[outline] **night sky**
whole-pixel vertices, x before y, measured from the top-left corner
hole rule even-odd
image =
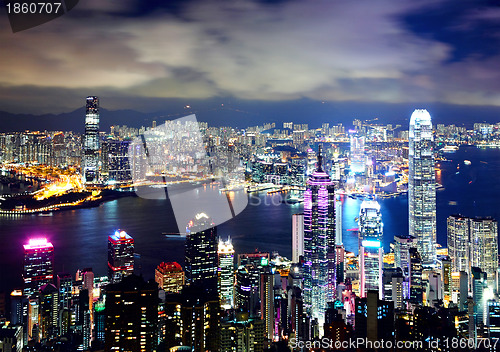
[[[131,109],[143,112],[168,111],[170,101],[245,101],[247,107],[272,102],[280,103],[281,110],[286,116],[288,101],[292,110],[302,101],[333,104],[337,113],[345,106],[350,115],[357,105],[384,106],[374,116],[384,115],[393,106],[408,106],[408,112],[414,107],[466,105],[468,110],[475,106],[500,107],[500,3],[492,1],[403,1],[399,0],[323,1],[290,0],[286,1],[192,0],[188,1],[100,0],[82,0],[73,10],[58,19],[29,30],[12,33],[4,8],[0,14],[0,110],[15,113],[59,113],[72,111],[82,106],[86,95],[99,95],[106,109]]]

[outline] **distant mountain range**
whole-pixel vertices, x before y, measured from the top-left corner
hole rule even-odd
[[[277,122],[276,128],[282,129],[282,122],[308,123],[310,128],[318,128],[324,123],[330,123],[330,127],[341,122],[349,129],[354,119],[369,120],[378,124],[401,124],[403,128],[408,125],[411,114],[415,108],[426,108],[431,114],[434,123],[464,125],[469,128],[476,122],[500,123],[500,107],[490,106],[464,106],[434,103],[411,103],[399,104],[340,102],[322,102],[305,99],[290,101],[255,101],[233,100],[229,103],[221,104],[222,99],[214,100],[195,101],[189,108],[179,102],[169,102],[164,111],[147,113],[130,110],[109,110],[105,108],[100,108],[100,131],[109,131],[111,125],[127,125],[132,127],[151,126],[154,119],[160,124],[167,120],[178,118],[194,113],[199,121],[206,121],[211,126],[228,126],[244,128],[250,126],[261,125],[268,122]],[[55,130],[84,132],[85,108],[81,107],[73,111],[65,113],[36,115],[32,114],[15,114],[0,110],[0,132],[32,130]]]

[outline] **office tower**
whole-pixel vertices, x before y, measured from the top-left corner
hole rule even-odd
[[[434,264],[436,260],[436,200],[435,177],[435,165],[433,151],[433,141],[431,117],[427,110],[423,109],[416,109],[411,116],[409,131],[409,165],[408,188],[409,216],[409,234],[417,239],[417,247],[422,259],[422,265]]]
[[[402,309],[403,307],[403,301],[405,298],[404,294],[405,292],[404,282],[404,278],[402,274],[396,275],[398,274],[396,274],[392,276],[391,281],[391,294],[392,300],[396,309]]]
[[[235,281],[234,264],[234,249],[230,237],[225,242],[219,239],[218,250],[218,291],[222,309],[230,309],[234,307],[234,285]]]
[[[448,253],[452,262],[452,271],[457,272],[464,271],[469,273],[470,264],[469,260],[470,250],[469,230],[470,222],[469,218],[459,215],[452,215],[447,218],[447,239]]]
[[[13,326],[5,325],[0,328],[0,351],[5,352],[22,352],[24,345],[23,336],[24,332],[22,326]]]
[[[423,300],[423,294],[422,271],[422,260],[420,254],[416,248],[409,248],[409,292],[410,302],[418,304],[422,304]]]
[[[23,273],[24,285],[23,294],[29,297],[38,292],[41,286],[53,282],[53,272],[54,250],[52,243],[48,242],[44,237],[40,239],[30,239],[28,243],[24,245],[24,269]]]
[[[162,289],[167,293],[179,293],[181,290],[185,283],[185,274],[180,264],[176,262],[163,262],[158,265],[155,271],[155,280],[158,284],[159,288]]]
[[[336,239],[335,241],[336,245],[343,245],[342,224],[342,201],[340,200],[336,200],[335,203],[336,208],[335,213],[336,218],[335,222],[336,234]]]
[[[260,275],[260,300],[261,304],[260,308],[261,314],[261,319],[265,321],[266,339],[273,342],[275,318],[274,314],[275,310],[274,301],[274,273],[272,268],[266,267]]]
[[[345,249],[343,245],[341,244],[337,244],[336,247],[335,261],[336,263],[336,283],[338,284],[344,282],[344,278],[345,266],[344,259],[345,261]]]
[[[486,273],[488,286],[493,290],[497,291],[497,274],[499,266],[498,263],[498,224],[493,218],[474,218],[470,220],[470,256],[471,266],[477,267]]]
[[[446,307],[448,303],[452,301],[452,294],[453,290],[452,285],[452,263],[451,258],[448,256],[441,260],[441,272],[443,284],[443,297]]]
[[[382,262],[383,258],[382,238],[383,234],[383,226],[379,203],[376,201],[362,201],[359,217],[359,260],[360,282],[360,297],[366,297],[366,292],[374,290],[379,292],[379,299],[383,298],[382,272],[383,266]]]
[[[52,339],[56,338],[59,334],[58,320],[59,318],[59,293],[57,288],[53,284],[49,283],[41,287],[39,296],[40,300],[40,321],[41,333],[42,339]]]
[[[75,329],[78,335],[80,336],[82,343],[80,346],[84,350],[89,348],[91,343],[92,331],[92,316],[93,307],[90,303],[90,295],[88,289],[81,289],[78,294],[76,306],[77,309],[76,314],[76,324]]]
[[[128,152],[130,141],[126,140],[121,141],[119,140],[109,140],[105,142],[107,146],[106,150],[106,154],[104,158],[104,162],[107,163],[106,168],[108,175],[108,183],[119,183],[128,182],[132,180],[131,168],[128,156]]]
[[[336,280],[335,275],[336,268],[335,261],[335,196],[334,185],[327,173],[323,171],[321,150],[319,146],[317,169],[307,182],[307,186],[304,197],[304,302],[307,314],[318,321],[321,327],[324,322],[324,315],[327,308],[327,303],[334,300]]]
[[[190,346],[190,351],[200,352],[211,351],[219,351],[220,331],[220,306],[219,301],[215,296],[207,295],[200,291],[199,287],[189,286],[184,288],[180,294],[167,295],[165,303],[165,345],[167,351],[174,346]]]
[[[304,213],[294,214],[292,216],[292,263],[298,263],[300,256],[303,256],[304,252]]]
[[[468,288],[468,274],[464,271],[456,272],[452,273],[453,287],[453,294],[454,302],[458,302],[458,308],[460,312],[467,310]]]
[[[409,270],[409,249],[416,246],[416,242],[414,238],[410,236],[400,235],[402,236],[394,236],[394,266],[397,268],[401,268],[405,276],[408,276]]]
[[[365,136],[360,136],[356,133],[350,135],[350,150],[351,172],[354,174],[364,174],[366,166],[365,145]]]
[[[106,285],[106,295],[105,310],[106,314],[105,347],[105,352],[118,351],[130,351],[147,352],[156,350],[157,342],[158,308],[158,287],[156,283],[152,281],[146,283],[143,278],[135,275],[130,275],[123,278],[122,282]]]
[[[57,275],[57,286],[60,295],[59,300],[61,309],[70,309],[71,304],[73,281],[71,274],[67,273],[61,273]]]
[[[116,230],[113,234],[108,236],[108,276],[111,283],[117,283],[124,277],[133,274],[134,270],[134,239],[123,230]]]
[[[434,306],[437,301],[443,301],[443,285],[440,273],[430,272],[428,275],[426,289],[426,300],[427,306]]]
[[[240,265],[236,272],[235,299],[235,304],[236,308],[249,313],[251,318],[258,316],[258,311],[260,307],[259,302],[260,290],[259,292],[260,278],[260,272],[259,268],[252,264]]]
[[[378,299],[378,291],[368,291],[365,298],[356,298],[355,323],[355,330],[357,338],[366,338],[370,341],[377,341],[391,339],[394,328],[394,302],[390,301],[385,301]]]
[[[487,337],[491,339],[495,339],[495,340],[500,338],[500,302],[492,300],[488,300],[487,304],[488,304],[487,324],[488,330],[488,335]]]
[[[265,321],[258,319],[250,319],[246,314],[237,314],[236,319],[222,322],[221,327],[220,351],[235,351],[258,352],[264,351],[265,331]]]
[[[189,285],[200,286],[215,294],[217,289],[217,229],[211,218],[204,213],[198,213],[194,219],[190,221],[186,229],[187,233],[185,247],[185,261],[186,281]]]
[[[488,290],[487,283],[487,277],[486,273],[479,268],[475,267],[471,267],[472,281],[472,289],[474,304],[473,313],[474,311],[474,318],[475,326],[478,327],[482,326],[486,321],[486,308],[487,294],[486,290]]]
[[[85,131],[83,145],[84,153],[82,161],[82,173],[85,183],[94,183],[98,182],[98,177],[99,167],[98,163],[99,159],[99,101],[98,97],[92,96],[86,97],[86,108]]]

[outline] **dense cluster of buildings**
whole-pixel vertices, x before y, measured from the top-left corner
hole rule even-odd
[[[321,129],[310,131],[307,125],[283,124],[283,130],[276,130],[274,125],[250,128],[243,132],[225,128],[213,129],[201,123],[203,137],[209,148],[228,144],[237,152],[248,156],[247,171],[258,182],[282,182],[303,187],[303,212],[292,216],[292,261],[276,253],[235,253],[231,238],[219,235],[208,208],[187,223],[184,266],[174,262],[160,262],[151,281],[134,274],[134,238],[120,229],[108,236],[108,275],[100,278],[89,268],[83,268],[74,275],[54,272],[54,247],[47,239],[32,239],[24,247],[23,287],[12,292],[9,322],[0,329],[0,342],[15,351],[51,348],[62,351],[89,350],[120,351],[234,351],[299,350],[297,341],[309,342],[310,349],[321,351],[320,341],[342,342],[361,338],[370,341],[435,341],[453,338],[475,341],[485,338],[500,338],[500,301],[498,297],[498,225],[495,219],[450,215],[447,224],[447,250],[438,246],[436,240],[435,138],[446,138],[453,130],[439,127],[436,133],[427,110],[416,110],[411,117],[408,135],[408,148],[401,148],[393,126],[367,125],[355,120],[355,129],[345,134],[344,126],[323,125]],[[98,98],[88,97],[82,168],[82,175],[87,183],[93,184],[105,174],[129,176],[122,171],[130,166],[121,156],[129,146],[123,145],[136,131],[123,127],[113,127],[114,140],[97,140]],[[384,225],[374,185],[397,183],[395,173],[407,159],[408,164],[409,232],[395,236],[389,253],[384,253],[383,240]],[[358,220],[358,255],[345,249],[342,238],[339,195],[349,188],[369,194],[360,205]],[[321,145],[334,140],[347,143],[345,153],[334,145],[324,150]],[[321,142],[316,153],[306,145],[313,135]],[[499,129],[481,125],[476,126],[484,137]],[[109,159],[106,167],[99,161],[105,149]],[[450,344],[437,350],[450,350]]]

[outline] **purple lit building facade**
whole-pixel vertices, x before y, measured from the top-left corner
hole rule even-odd
[[[335,201],[334,184],[327,173],[322,168],[321,146],[318,153],[318,163],[317,168],[307,182],[307,187],[304,196],[304,301],[307,314],[313,319],[317,319],[319,324],[323,326],[325,312],[328,307],[328,302],[334,301],[336,280],[335,245]]]

